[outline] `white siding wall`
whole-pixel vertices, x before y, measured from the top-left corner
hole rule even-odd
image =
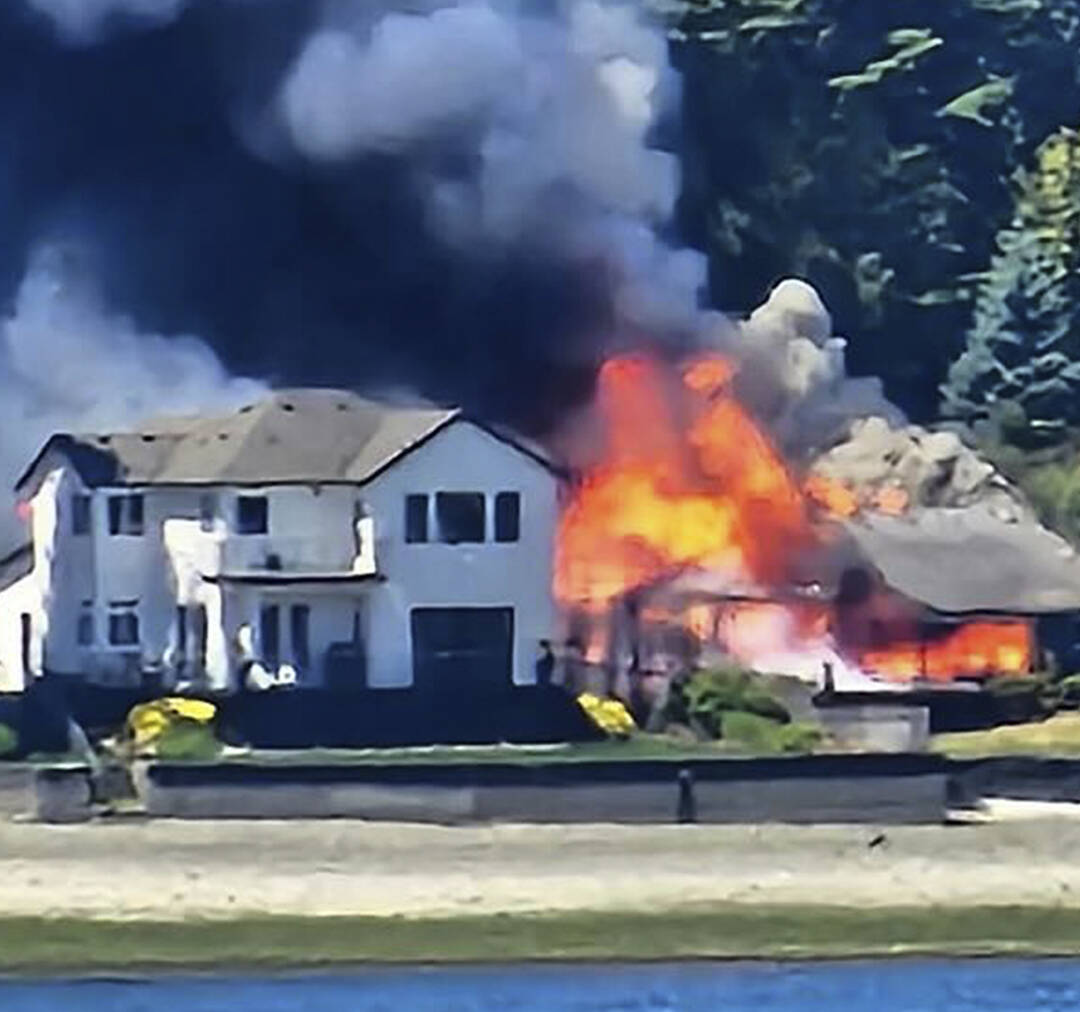
[[[553,548],[558,514],[557,481],[547,468],[475,426],[463,421],[450,425],[367,485],[363,493],[376,518],[376,557],[387,582],[372,590],[367,621],[369,652],[369,684],[381,687],[408,686],[412,679],[410,609],[422,606],[512,606],[515,612],[514,683],[534,683],[539,640],[556,637],[556,611],[552,595]],[[405,543],[405,496],[416,492],[433,496],[439,492],[484,492],[487,496],[488,539],[482,544]],[[521,537],[517,543],[498,544],[493,541],[494,495],[507,490],[521,495]]]
[[[140,653],[143,663],[162,661],[174,646],[178,592],[162,526],[167,519],[198,520],[201,496],[213,492],[228,530],[222,562],[226,570],[263,569],[268,555],[279,555],[283,569],[346,573],[353,568],[356,546],[354,521],[356,504],[362,500],[374,516],[376,561],[387,582],[345,587],[219,588],[206,584],[192,597],[190,587],[179,596],[208,607],[207,665],[213,686],[224,689],[235,683],[235,632],[246,622],[256,629],[263,600],[281,606],[281,660],[291,661],[289,607],[295,603],[310,605],[310,655],[319,662],[329,645],[352,640],[354,615],[359,610],[368,651],[368,683],[380,687],[411,685],[410,611],[416,607],[511,606],[515,611],[514,682],[532,683],[539,640],[555,636],[556,612],[551,595],[553,543],[557,518],[557,482],[547,468],[469,423],[457,421],[364,486],[283,486],[253,489],[159,488],[86,490],[62,456],[57,458],[33,503],[34,573],[0,593],[0,688],[22,686],[19,614],[34,611],[33,666],[117,682],[133,676],[132,654]],[[482,492],[487,496],[487,540],[481,545],[405,544],[405,496],[414,492],[434,496],[439,491]],[[141,536],[109,535],[108,497],[144,491],[144,531]],[[521,540],[502,545],[493,541],[494,495],[514,491],[521,496]],[[108,645],[109,605],[136,600],[141,643],[137,649]],[[234,531],[238,495],[267,494],[269,501],[268,534],[240,536]],[[91,494],[91,535],[75,535],[72,529],[72,496]],[[84,601],[92,601],[95,641],[91,648],[77,644],[78,615]]]

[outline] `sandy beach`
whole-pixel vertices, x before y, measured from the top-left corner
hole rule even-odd
[[[250,914],[417,916],[537,912],[693,910],[721,904],[831,904],[860,907],[1010,905],[1080,908],[1080,820],[1021,818],[989,825],[889,828],[880,842],[873,827],[697,826],[526,826],[442,827],[354,822],[233,822],[115,821],[68,827],[0,823],[0,916],[61,916],[155,920],[234,917]]]

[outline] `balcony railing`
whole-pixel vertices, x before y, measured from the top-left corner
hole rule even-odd
[[[183,601],[203,577],[225,574],[244,574],[276,571],[307,574],[344,573],[370,575],[376,572],[373,519],[364,518],[354,523],[351,532],[329,534],[322,532],[283,537],[268,535],[238,535],[219,524],[207,530],[198,520],[171,519],[164,522],[164,541]]]

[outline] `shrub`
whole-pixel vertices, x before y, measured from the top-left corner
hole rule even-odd
[[[1061,706],[1068,709],[1080,709],[1080,674],[1073,674],[1062,679],[1059,684],[1061,695]]]
[[[721,723],[721,736],[724,741],[756,753],[771,754],[783,751],[783,745],[781,736],[784,726],[759,715],[743,711],[727,711],[722,714]]]
[[[823,729],[815,725],[803,722],[794,722],[780,727],[779,732],[780,745],[783,752],[791,754],[803,754],[812,753],[823,744],[825,737]]]
[[[9,726],[5,724],[0,724],[0,758],[8,757],[14,754],[18,749],[19,742],[17,732]]]
[[[1059,700],[1060,689],[1039,675],[1023,676],[1002,676],[989,680],[985,687],[993,700],[996,719],[1004,723],[1019,723],[1043,718],[1053,712]]]
[[[690,722],[696,724],[712,737],[721,736],[723,717],[729,713],[742,713],[754,715],[779,724],[786,724],[791,720],[788,710],[760,684],[755,674],[739,668],[718,668],[698,672],[677,689],[673,686],[673,694],[678,693],[682,696],[674,709],[682,709]]]
[[[158,736],[155,742],[154,752],[159,759],[169,761],[212,761],[220,755],[221,747],[209,726],[193,721],[180,719],[171,724]]]

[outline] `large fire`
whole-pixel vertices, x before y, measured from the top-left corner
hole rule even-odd
[[[709,353],[679,368],[641,354],[611,359],[600,370],[596,403],[604,445],[597,462],[584,471],[563,511],[555,560],[555,594],[566,607],[597,616],[627,593],[674,578],[685,569],[721,574],[733,597],[747,591],[781,596],[790,586],[792,560],[822,542],[814,517],[846,518],[866,509],[900,515],[910,506],[903,488],[854,489],[815,475],[801,483],[732,390],[733,368],[725,358]],[[820,663],[831,645],[828,610],[774,602],[689,608],[682,624],[702,642],[721,640],[743,661],[766,663],[773,659],[804,670]],[[898,640],[875,651],[851,650],[860,669],[892,679],[933,678],[1027,670],[1032,660],[1031,631],[1025,623],[989,622],[964,625],[929,642]]]
[[[882,649],[859,652],[858,662],[865,671],[891,679],[908,680],[914,676],[932,681],[950,681],[959,674],[986,675],[1002,672],[1019,672],[1029,670],[1033,661],[1034,644],[1030,626],[1024,622],[968,622],[941,636],[915,641],[898,641]]]
[[[813,540],[803,495],[775,449],[730,392],[731,366],[717,355],[699,359],[675,377],[652,359],[636,356],[609,360],[600,373],[597,403],[606,427],[606,451],[601,462],[585,474],[563,515],[557,549],[555,588],[558,599],[581,605],[601,605],[623,593],[691,564],[730,572],[733,582],[772,583],[782,578],[786,555]]]

